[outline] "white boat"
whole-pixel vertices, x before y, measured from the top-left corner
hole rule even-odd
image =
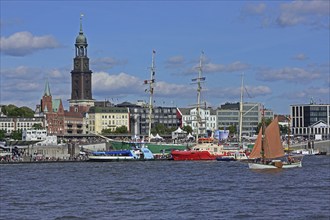
[[[265,130],[263,125],[259,132],[259,133],[252,151],[249,156],[249,160],[250,160],[248,164],[250,169],[268,169],[289,168],[302,167],[302,161],[303,155],[299,156],[300,155],[293,156],[289,155],[285,157],[284,149],[281,141],[279,128],[278,121],[277,116]]]
[[[91,161],[97,161],[101,162],[110,161],[115,161],[134,160],[153,160],[154,158],[153,154],[152,153],[148,148],[144,147],[142,147],[142,148],[134,150],[125,150],[105,151],[100,151],[92,152],[92,154],[88,157],[90,162]]]

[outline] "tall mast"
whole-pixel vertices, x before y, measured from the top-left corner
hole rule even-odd
[[[200,108],[201,90],[202,90],[201,83],[205,81],[205,77],[202,77],[202,64],[204,52],[202,52],[200,56],[200,58],[198,70],[198,78],[192,79],[192,81],[197,83],[197,103],[196,112],[197,122],[196,137],[196,141],[198,144],[199,130],[200,125],[201,121],[200,112]]]
[[[243,119],[243,75],[242,73],[241,80],[241,87],[240,100],[239,115],[240,119],[239,117],[239,143],[241,146],[242,142],[242,129],[243,125],[242,127]]]
[[[261,155],[263,163],[265,163],[265,156],[264,152],[265,142],[265,128],[266,130],[264,115],[264,106],[262,109],[262,126],[261,124],[262,134],[261,149]]]
[[[155,81],[154,76],[155,78],[155,66],[154,62],[155,58],[155,50],[153,50],[152,57],[152,64],[150,70],[151,68],[150,75],[150,80],[146,80],[145,79],[144,84],[149,84],[149,91],[150,95],[149,100],[149,122],[148,141],[150,142],[151,131],[152,119],[153,101],[154,85]]]
[[[288,154],[290,154],[290,140],[291,130],[290,132],[291,124],[291,118],[292,117],[288,116],[288,144],[287,142],[288,146]]]

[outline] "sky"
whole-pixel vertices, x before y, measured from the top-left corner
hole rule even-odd
[[[68,100],[71,96],[71,73],[75,51],[74,43],[79,31],[81,17],[84,34],[88,42],[88,54],[92,76],[92,91],[93,99],[100,101],[108,100],[116,105],[126,101],[135,103],[139,100],[149,101],[149,95],[143,81],[149,79],[153,49],[155,52],[155,73],[154,106],[191,107],[197,104],[197,85],[192,83],[192,79],[198,77],[198,68],[200,57],[202,57],[202,76],[207,78],[202,85],[201,102],[209,107],[216,108],[225,103],[235,103],[240,101],[241,82],[243,77],[244,93],[243,102],[259,102],[276,114],[290,114],[290,105],[308,104],[312,101],[317,104],[329,104],[329,89],[330,83],[329,60],[330,2],[321,0],[307,1],[135,1],[101,1],[97,0],[57,1],[0,0],[0,7],[0,74],[0,104],[5,105],[28,106],[34,110],[42,98],[46,81],[48,80],[53,99],[61,98],[65,108],[68,109]]]

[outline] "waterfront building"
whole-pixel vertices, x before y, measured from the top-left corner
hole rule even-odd
[[[7,134],[11,134],[14,131],[22,130],[23,131],[27,130],[32,129],[35,124],[39,124],[40,126],[44,127],[46,122],[44,117],[23,118],[19,117],[7,117],[3,115],[3,116],[0,117],[0,130],[5,130]]]
[[[80,29],[79,34],[76,38],[75,45],[75,57],[73,61],[73,69],[71,72],[71,98],[69,101],[70,108],[70,112],[77,112],[84,113],[88,112],[90,107],[94,106],[94,101],[92,97],[92,72],[89,67],[89,60],[87,52],[87,45],[88,47],[87,39],[83,32],[82,25],[82,16],[80,19]]]
[[[242,136],[252,136],[256,133],[258,126],[262,119],[262,112],[264,109],[264,118],[267,119],[267,118],[272,119],[274,118],[274,114],[272,110],[265,109],[261,103],[243,103],[243,109],[242,113],[243,117],[242,124]],[[230,126],[234,126],[239,133],[240,110],[240,103],[227,103],[219,107],[216,111],[218,128],[227,128]]]
[[[95,107],[95,106],[90,108],[88,113],[86,117],[88,132],[92,133],[101,134],[103,129],[110,129],[111,131],[115,131],[117,127],[119,127],[126,126],[129,132],[130,128],[129,119],[130,119],[129,112],[128,108],[122,107],[124,108],[118,107]]]
[[[301,136],[310,139],[314,139],[316,135],[321,135],[323,139],[330,139],[330,104],[316,104],[312,102],[309,104],[302,104],[290,105],[291,124],[292,134],[296,136]]]
[[[57,143],[57,136],[55,135],[48,135],[46,129],[27,129],[29,130],[24,130],[22,133],[22,140],[25,141],[33,142],[37,142],[37,145],[56,145]]]
[[[129,109],[130,117],[130,133],[133,135],[140,135],[147,136],[149,131],[149,109],[148,105],[144,102],[138,101],[138,103],[134,104],[126,102],[116,105],[118,107],[125,107]],[[152,108],[151,121],[151,129],[155,128],[158,124],[162,124],[167,129],[176,129],[181,126],[181,115],[176,107],[167,107],[155,106]]]
[[[197,114],[197,108],[179,108],[179,110],[182,116],[182,126],[190,126],[194,132],[192,133],[196,133],[198,127],[199,127],[199,134],[204,135],[204,136],[209,135],[217,129],[216,112],[214,109],[210,108],[205,108],[207,109],[200,108],[199,110],[200,122],[199,126],[196,124],[198,123]]]
[[[64,134],[86,134],[86,126],[85,119],[83,114],[79,112],[71,112],[65,111],[64,116]]]
[[[51,135],[51,134],[58,135],[63,135],[64,133],[64,110],[63,106],[62,101],[61,99],[53,99],[50,91],[50,87],[48,81],[48,79],[45,84],[44,94],[43,94],[40,105],[42,114],[39,115],[45,115],[46,121],[45,128],[47,129],[47,133]]]

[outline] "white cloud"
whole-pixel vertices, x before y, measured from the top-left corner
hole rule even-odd
[[[249,64],[246,64],[239,61],[237,61],[226,65],[222,64],[209,63],[205,63],[202,68],[204,73],[229,73],[242,71],[247,69],[250,67]],[[186,74],[196,74],[198,71],[198,67],[196,64],[195,66],[185,71]]]
[[[317,27],[329,28],[329,11],[330,5],[329,1],[316,0],[308,1],[302,1],[294,1],[289,3],[285,3],[281,4],[280,9],[280,14],[276,20],[277,24],[283,27],[296,25],[300,24],[312,26]]]
[[[244,14],[255,15],[260,15],[264,13],[266,9],[266,4],[264,3],[254,4],[248,3],[250,4],[246,4],[242,9],[242,13]]]
[[[312,99],[317,103],[329,103],[330,101],[330,96],[329,98],[330,91],[329,87],[311,87],[304,89],[304,90],[292,92],[287,92],[283,94],[282,93],[282,97],[286,97],[286,98],[295,102],[307,103]]]
[[[166,68],[177,68],[183,65],[185,61],[184,57],[182,56],[174,56],[169,58],[168,58],[165,65]]]
[[[120,65],[124,65],[128,62],[124,60],[119,60],[115,58],[109,57],[102,57],[104,58],[99,58],[91,60],[91,65],[93,65],[93,69],[98,70],[105,70],[113,68],[115,66]]]
[[[117,75],[111,75],[105,72],[97,72],[93,74],[93,79],[92,83],[93,83],[92,87],[96,93],[101,92],[116,92],[126,93],[128,94],[136,92],[140,90],[143,84],[143,81],[136,77],[122,72]]]
[[[23,56],[34,53],[36,51],[44,49],[48,49],[55,48],[59,47],[59,43],[57,42],[55,38],[49,35],[43,36],[34,36],[29,32],[18,32],[6,38],[7,37],[1,37],[0,40],[0,46],[1,52],[7,55],[16,56]]]
[[[240,98],[241,92],[241,87],[223,87],[219,88],[209,88],[206,92],[209,96],[213,96],[217,98],[218,99],[224,99],[227,101],[234,102],[238,102]],[[261,97],[266,96],[272,94],[272,89],[267,86],[261,85],[257,85],[259,86],[244,86],[244,99],[254,99],[258,97]]]
[[[62,80],[63,74],[60,70],[56,69],[54,69],[50,71],[49,76],[49,77],[54,78],[61,78]]]
[[[158,96],[165,97],[181,97],[179,98],[187,97],[191,98],[191,94],[195,94],[196,92],[196,88],[190,87],[186,85],[182,85],[169,83],[165,82],[156,82],[155,92]]]
[[[293,58],[293,59],[303,61],[303,60],[307,60],[309,58],[303,53],[298,53],[300,54],[296,54]]]
[[[240,18],[244,20],[246,18],[252,19],[256,19],[260,23],[262,27],[267,27],[273,25],[283,27],[287,27],[299,25],[305,25],[317,29],[321,28],[330,29],[329,15],[329,11],[330,5],[329,1],[325,0],[312,0],[308,1],[296,0],[294,1],[290,1],[283,3],[279,3],[279,7],[271,7],[270,3],[268,7],[265,3],[255,4],[247,4],[242,8]]]
[[[42,72],[42,70],[38,68],[33,68],[25,66],[17,66],[19,67],[8,69],[1,69],[1,74],[4,78],[5,79],[9,78],[12,79],[31,79],[32,75],[33,75],[35,81]]]
[[[296,83],[303,82],[309,82],[312,80],[320,78],[321,74],[317,71],[308,71],[304,69],[295,67],[285,67],[281,69],[264,69],[257,72],[257,79],[265,81],[275,81],[282,80],[290,82],[298,82]]]

